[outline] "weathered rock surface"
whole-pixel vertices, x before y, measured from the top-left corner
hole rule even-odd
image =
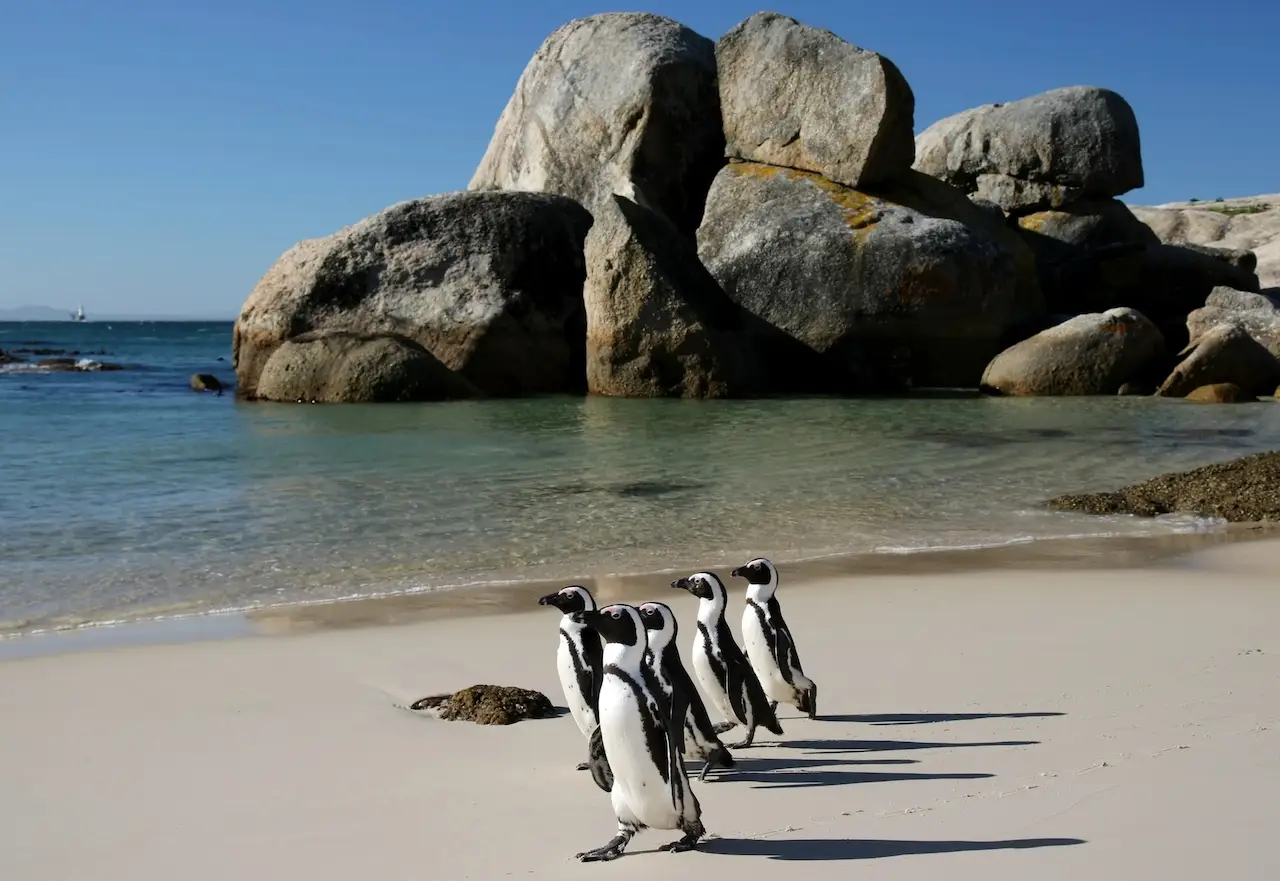
[[[915,169],[952,183],[969,194],[995,203],[1011,213],[1062,207],[1080,199],[1113,197],[1143,186],[1144,179],[1138,123],[1130,105],[1117,93],[1101,88],[1078,86],[1052,90],[1013,102],[976,107],[934,123],[916,138]]]
[[[980,227],[957,221],[905,186],[876,197],[835,183],[813,173],[753,163],[734,163],[722,170],[713,185],[698,240],[700,257],[732,300],[825,357],[826,372],[848,391],[869,391],[902,383],[935,386],[976,385],[985,364],[1001,349],[1001,337],[1013,321],[1018,305],[1018,264],[1013,254]],[[975,216],[991,218],[969,203]]]
[[[834,34],[770,11],[750,16],[719,39],[716,52],[727,155],[734,158],[816,172],[837,183],[857,188],[882,183],[910,168],[914,155],[914,96],[905,78],[891,60],[848,43]]]
[[[1210,246],[1238,251],[1252,251],[1256,256],[1256,272],[1261,289],[1280,288],[1280,193],[1214,202],[1175,203],[1159,206],[1133,206],[1132,210],[1165,244]]]
[[[1164,340],[1158,328],[1142,314],[1130,309],[1120,308],[1101,313],[1080,315],[1048,329],[1015,345],[996,356],[984,372],[980,386],[985,392],[1016,396],[1117,395],[1126,384],[1140,379],[1164,352]]]
[[[478,393],[471,384],[442,364],[420,344],[410,338],[390,333],[365,333],[340,330],[320,330],[293,337],[274,350],[264,366],[258,379],[256,397],[263,400],[288,402],[343,403],[398,402],[441,400],[473,397]]]
[[[1238,386],[1232,383],[1219,383],[1200,387],[1195,389],[1186,396],[1187,401],[1199,403],[1240,403],[1256,401],[1256,397],[1247,394]]]
[[[1178,512],[1207,517],[1219,517],[1231,522],[1251,522],[1280,520],[1280,452],[1265,452],[1188,471],[1167,474],[1112,492],[1065,495],[1049,500],[1049,506],[1055,509],[1101,515],[1128,514],[1151,517]]]
[[[397,333],[418,341],[447,367],[461,373],[482,390],[494,395],[578,391],[584,388],[585,316],[581,297],[585,271],[582,247],[592,219],[587,211],[568,198],[546,194],[470,192],[440,195],[398,204],[327,237],[303,241],[282,255],[251,292],[234,327],[233,343],[239,393],[250,398],[257,394],[258,376],[273,351],[287,339],[312,330],[346,330],[358,333]]]
[[[1183,397],[1198,387],[1222,383],[1233,383],[1252,396],[1265,395],[1280,382],[1280,361],[1237,324],[1223,323],[1203,333],[1179,354],[1181,361],[1156,392],[1162,396]]]
[[[206,391],[221,392],[225,387],[221,380],[217,377],[211,374],[193,374],[190,379],[190,386],[193,391],[201,392]]]
[[[555,715],[555,708],[545,695],[537,691],[514,687],[487,685],[475,685],[450,695],[440,695],[425,697],[413,703],[410,708],[414,710],[431,710],[442,719],[470,721],[483,725],[508,725],[527,719],[547,718]]]
[[[758,389],[758,376],[744,328],[745,311],[728,297],[699,260],[695,246],[659,214],[616,195],[607,206],[598,210],[586,241],[587,278],[584,293],[587,318],[587,388],[593,394],[627,397],[724,397],[748,395]]]
[[[1237,324],[1275,356],[1280,357],[1280,290],[1275,294],[1262,294],[1240,291],[1225,287],[1217,287],[1211,292],[1203,307],[1190,313],[1187,317],[1187,327],[1190,339],[1194,340],[1204,333],[1221,323],[1228,322]]]
[[[497,123],[492,140],[468,188],[551,192],[571,197],[594,212],[617,192],[663,214],[690,236],[699,224],[705,195],[717,170],[724,164],[724,138],[721,126],[714,43],[675,21],[648,13],[609,13],[573,20],[550,35],[530,60]]]

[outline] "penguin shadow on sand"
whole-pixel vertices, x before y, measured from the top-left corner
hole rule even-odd
[[[1019,850],[1079,845],[1087,842],[1078,838],[1037,838],[979,841],[953,840],[895,840],[844,838],[820,839],[789,839],[713,838],[703,842],[699,849],[706,853],[725,855],[762,857],[786,861],[832,861],[877,859],[906,856],[1000,850]]]

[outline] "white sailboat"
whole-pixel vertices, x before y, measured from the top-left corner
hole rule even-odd
[[[71,320],[77,322],[84,322],[86,319],[82,304],[79,305],[76,313],[72,314]]]

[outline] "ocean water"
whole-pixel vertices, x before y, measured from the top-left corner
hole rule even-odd
[[[209,371],[230,382],[231,323],[0,323],[0,349],[51,348],[108,353],[87,357],[130,367],[117,372],[48,373],[23,365],[0,366],[0,636],[94,624],[534,579],[562,579],[730,564],[762,553],[781,561],[841,554],[988,546],[1067,536],[1134,535],[1213,528],[1193,518],[1097,518],[1046,511],[1041,502],[1059,492],[1110,488],[1168,471],[1280,446],[1280,404],[1214,407],[1151,399],[990,399],[967,395],[864,400],[800,399],[741,402],[626,401],[570,398],[369,406],[252,404],[189,390],[190,374]]]

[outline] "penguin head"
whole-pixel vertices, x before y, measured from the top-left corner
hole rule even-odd
[[[597,611],[580,611],[573,614],[573,620],[592,628],[608,643],[626,646],[638,646],[642,648],[647,644],[645,628],[638,611],[635,607],[625,604],[613,604]]]
[[[594,599],[587,589],[579,585],[570,585],[554,593],[541,597],[538,601],[540,605],[549,605],[555,607],[565,614],[595,610],[596,606]]]
[[[685,590],[702,600],[713,603],[724,602],[727,598],[727,594],[722,583],[714,573],[706,572],[701,572],[671,582],[671,587]]]
[[[678,626],[675,616],[669,606],[658,602],[646,602],[638,607],[639,614],[646,630],[652,633],[657,632],[663,633],[669,639],[676,637],[678,630]]]
[[[778,575],[776,567],[766,558],[757,558],[731,571],[731,576],[744,578],[748,583],[748,596],[759,601],[767,601],[772,595],[778,584]]]

